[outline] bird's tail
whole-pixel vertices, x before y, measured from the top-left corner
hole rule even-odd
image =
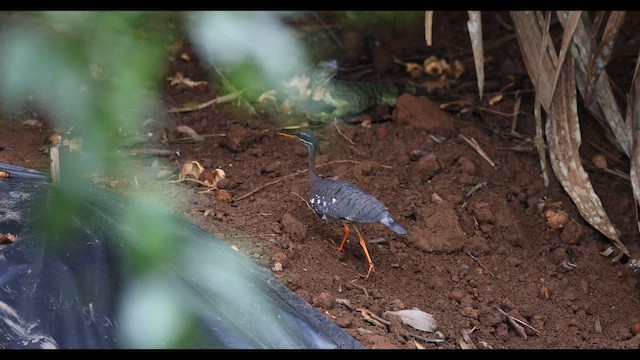
[[[407,231],[392,218],[388,217],[380,221],[382,223],[388,227],[393,231],[398,234],[402,235],[406,235]]]

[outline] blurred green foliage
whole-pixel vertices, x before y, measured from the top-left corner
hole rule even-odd
[[[44,110],[45,115],[65,136],[82,138],[82,152],[62,159],[63,171],[61,182],[51,189],[47,202],[40,211],[39,227],[52,240],[47,243],[51,250],[64,251],[64,245],[56,242],[63,234],[82,239],[83,234],[68,234],[69,225],[86,216],[86,200],[89,196],[85,176],[90,173],[107,174],[120,171],[120,176],[128,176],[125,169],[135,167],[130,159],[118,155],[124,136],[136,134],[146,119],[165,120],[165,107],[159,100],[159,93],[165,80],[169,56],[167,46],[181,36],[183,13],[165,12],[114,11],[110,12],[74,11],[70,12],[36,12],[14,13],[4,17],[0,42],[3,55],[0,59],[0,92],[4,111],[27,105]],[[133,209],[122,213],[121,224],[127,230],[115,235],[129,245],[122,249],[123,265],[128,266],[134,274],[122,300],[122,335],[125,346],[140,347],[157,346],[180,347],[191,318],[180,309],[182,299],[160,275],[167,259],[178,252],[177,242],[167,236],[163,226],[172,226],[169,222],[159,226],[147,212]],[[167,201],[156,192],[153,196],[156,202]],[[121,190],[135,194],[134,188]],[[152,295],[159,298],[149,299],[148,292]],[[156,329],[156,333],[141,330]]]

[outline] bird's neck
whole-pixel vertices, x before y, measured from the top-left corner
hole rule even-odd
[[[315,163],[316,153],[315,149],[310,149],[309,154],[308,163],[308,167],[309,177],[312,184],[316,179],[320,178],[319,177],[317,173]]]

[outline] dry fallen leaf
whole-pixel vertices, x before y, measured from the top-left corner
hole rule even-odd
[[[204,168],[199,162],[195,161],[191,161],[186,163],[181,167],[179,178],[181,180],[182,180],[188,176],[198,179],[201,173],[205,170]]]
[[[463,329],[462,332],[462,337],[463,338],[459,339],[459,344],[461,348],[466,350],[469,349],[475,349],[477,348],[473,342],[469,334],[469,332]]]
[[[167,77],[167,80],[171,81],[170,82],[170,86],[172,86],[180,84],[184,84],[190,87],[194,87],[202,85],[206,85],[209,83],[206,81],[196,81],[189,79],[191,78],[184,77],[184,76],[181,72],[177,72],[173,77]]]
[[[165,169],[163,169],[158,172],[156,176],[157,179],[164,179],[172,175],[173,173],[172,171]]]
[[[488,102],[490,106],[493,106],[497,104],[502,100],[503,96],[502,94],[498,94],[490,98]]]
[[[413,78],[419,78],[422,74],[423,70],[422,66],[416,63],[407,63],[405,64],[406,70]]]
[[[198,177],[198,180],[202,181],[205,184],[216,189],[218,181],[225,178],[226,176],[225,172],[221,169],[217,169],[213,170],[205,169],[207,170],[202,171]]]
[[[463,65],[461,61],[457,60],[454,60],[451,65],[449,65],[447,70],[445,73],[446,78],[451,79],[458,79],[463,75],[465,70]]]
[[[439,59],[435,56],[431,56],[423,61],[424,72],[428,74],[433,76],[437,75],[441,75],[448,72],[450,70],[450,66],[445,59]]]
[[[388,311],[383,314],[389,314],[398,315],[401,319],[403,323],[408,325],[418,330],[429,332],[434,332],[437,328],[437,322],[432,315],[418,309],[409,309],[405,310],[393,311]]]
[[[27,119],[22,122],[22,125],[39,128],[43,126],[42,121],[35,119]]]

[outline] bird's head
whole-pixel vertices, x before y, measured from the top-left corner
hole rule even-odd
[[[277,133],[280,135],[291,138],[295,138],[312,150],[316,150],[318,140],[316,135],[310,130],[304,129],[294,134],[282,133]]]

